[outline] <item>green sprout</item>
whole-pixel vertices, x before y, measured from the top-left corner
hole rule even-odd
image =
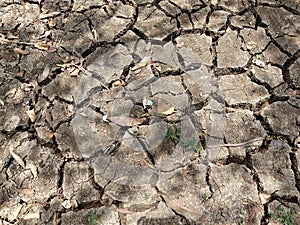
[[[149,200],[151,196],[150,195],[149,193],[145,193],[144,196],[144,200]]]
[[[200,150],[200,148],[197,143],[197,140],[194,136],[193,138],[187,141],[184,145],[184,148],[185,146],[188,150],[192,150],[198,153]]]
[[[256,54],[255,57],[256,61],[257,60],[261,59],[261,54]]]
[[[99,217],[98,219],[97,215],[93,214],[92,216],[91,214],[88,218],[88,225],[98,225],[103,224],[99,221]]]
[[[273,213],[269,213],[269,217],[272,218],[276,217],[278,221],[282,223],[284,225],[291,225],[295,224],[293,222],[292,216],[297,214],[298,212],[298,210],[296,209],[292,209],[288,211],[287,211],[280,205],[276,207]]]
[[[173,123],[173,125],[167,128],[167,132],[165,134],[165,138],[168,140],[173,141],[176,145],[179,141],[179,140],[181,133],[181,128],[178,127],[176,123]]]
[[[99,131],[100,130],[96,127],[94,127],[93,130],[94,133],[98,133]]]

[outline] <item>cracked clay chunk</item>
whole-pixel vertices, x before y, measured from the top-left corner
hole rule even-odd
[[[249,59],[249,54],[245,51],[241,50],[242,44],[241,40],[238,37],[238,36],[237,32],[230,29],[227,29],[225,35],[220,38],[219,41],[217,48],[218,66],[221,67],[242,67],[246,65]]]
[[[272,141],[267,151],[259,152],[253,155],[253,164],[258,174],[259,179],[262,184],[264,191],[266,191],[270,194],[275,193],[280,196],[284,196],[288,195],[290,196],[295,195],[299,195],[298,190],[297,192],[294,176],[293,170],[291,168],[291,162],[289,157],[289,153],[291,150],[287,143],[280,141],[276,140]]]
[[[292,106],[285,102],[276,102],[272,104],[263,109],[262,114],[267,120],[271,127],[274,132],[284,135],[295,136],[297,136],[299,131],[299,125],[297,122],[297,117],[299,117],[300,111],[300,110]]]
[[[242,74],[238,75],[230,75],[221,77],[220,82],[220,90],[221,94],[225,100],[229,105],[236,104],[247,103],[254,104],[265,98],[269,96],[268,92],[264,87],[259,85],[252,82],[251,81],[249,77],[245,74]]]

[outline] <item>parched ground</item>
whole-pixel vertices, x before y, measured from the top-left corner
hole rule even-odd
[[[0,0],[0,197],[0,224],[107,225],[155,225],[182,224],[259,225],[300,224],[300,50],[300,0],[157,0],[153,1],[139,0]]]

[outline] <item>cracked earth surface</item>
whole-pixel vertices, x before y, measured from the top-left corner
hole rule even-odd
[[[0,224],[79,224],[119,224],[123,225],[170,224],[240,224],[255,225],[300,224],[300,152],[300,60],[299,43],[300,23],[299,0],[278,1],[274,0],[135,0],[106,1],[102,0],[1,0],[0,5],[0,147]],[[282,220],[282,211],[291,218],[290,223]]]

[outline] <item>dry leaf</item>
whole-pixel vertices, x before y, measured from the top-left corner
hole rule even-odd
[[[76,208],[78,205],[77,201],[73,199],[74,200],[65,200],[62,204],[63,207],[67,209],[71,208],[72,207]]]
[[[293,97],[297,97],[295,96],[300,95],[300,89],[297,89],[293,91],[292,90],[291,95]]]
[[[133,214],[133,212],[129,210],[120,208],[117,208],[115,211],[119,213],[126,214]]]
[[[5,104],[3,100],[0,99],[0,106],[4,106],[4,104]]]
[[[44,31],[46,32],[42,35],[38,36],[38,39],[44,38],[50,35],[51,34],[51,30],[47,30],[49,31]]]
[[[16,95],[17,89],[18,88],[12,88],[12,89],[5,93],[5,97],[9,97],[10,98],[14,97],[15,93]]]
[[[47,43],[43,42],[38,42],[40,43],[36,43],[35,42],[34,47],[40,50],[47,51],[49,48],[50,47]]]
[[[41,20],[50,18],[55,17],[61,14],[59,13],[61,12],[54,12],[46,14],[42,13],[40,14],[39,19],[41,19]]]
[[[16,220],[23,206],[24,205],[19,204],[19,205],[15,207],[15,208],[11,210],[11,212],[8,216],[8,220],[12,222],[12,221]]]
[[[10,149],[10,153],[12,157],[16,160],[18,164],[22,166],[22,168],[24,168],[25,170],[25,167],[26,169],[25,164],[21,157],[15,153],[14,153],[12,149]]]
[[[253,41],[249,41],[251,42],[248,42],[246,48],[247,46],[247,49],[251,50],[256,48],[257,47],[257,43]]]
[[[269,102],[267,100],[265,103],[264,102],[260,108],[261,109],[265,108],[265,107],[269,106]]]
[[[173,113],[175,109],[176,108],[172,107],[167,110],[161,113],[161,114],[165,115],[169,115]]]
[[[50,68],[47,64],[43,71],[41,75],[39,77],[40,80],[44,80],[47,76],[48,78],[48,76],[50,73]]]
[[[28,55],[29,53],[30,52],[26,50],[22,50],[21,48],[14,48],[14,52],[21,55]]]
[[[35,219],[40,219],[40,212],[31,212],[33,213],[29,213],[23,217],[24,220]]]
[[[124,117],[111,117],[109,118],[108,119],[108,120],[118,125],[123,126],[127,126],[132,127],[138,125],[139,125],[145,122],[146,118],[140,118]]]
[[[254,62],[253,63],[258,66],[261,67],[265,67],[266,66],[265,62],[261,61],[263,60],[256,59],[252,61]]]
[[[29,168],[32,174],[34,179],[35,179],[39,178],[37,177],[38,171],[36,166],[32,164],[29,164],[27,167]]]
[[[24,195],[29,195],[27,196],[33,197],[35,193],[34,190],[28,189],[17,189],[17,192]]]
[[[117,87],[126,85],[125,84],[125,82],[121,80],[118,80],[112,83],[112,87]]]
[[[33,109],[31,110],[26,111],[26,112],[28,115],[31,121],[33,122],[37,119],[36,118],[35,110]]]
[[[271,198],[271,195],[270,194],[260,193],[259,195],[260,201],[263,205],[264,204],[268,203]]]
[[[47,52],[52,53],[57,51],[57,48],[50,46],[47,51]]]
[[[134,71],[144,67],[147,66],[149,61],[150,61],[151,57],[144,57],[141,62],[140,62],[136,64],[135,65],[133,68],[130,69],[133,71]]]

